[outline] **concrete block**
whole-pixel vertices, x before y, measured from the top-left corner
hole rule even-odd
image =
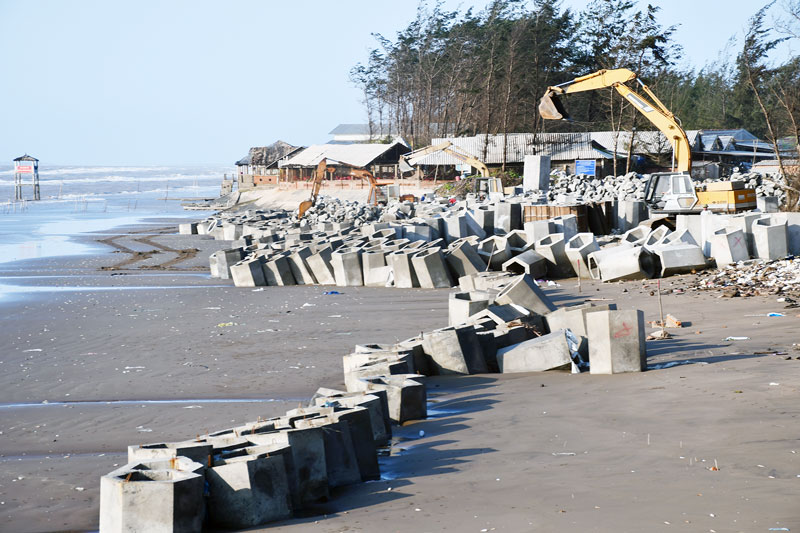
[[[589,314],[586,318],[589,345],[590,373],[595,374],[611,374],[627,372],[638,372],[646,370],[646,356],[644,318],[643,312],[639,310],[609,310]]]
[[[223,223],[222,228],[222,240],[232,241],[241,238],[242,234],[242,224],[237,224]]]
[[[260,445],[288,445],[291,451],[294,475],[289,477],[289,483],[295,508],[299,508],[304,505],[328,497],[329,491],[323,434],[320,428],[305,428],[301,429],[293,428],[273,432],[248,435],[248,440]]]
[[[343,356],[344,376],[345,385],[348,392],[353,392],[361,390],[359,382],[362,378],[386,375],[397,375],[410,373],[413,362],[408,354],[402,354],[387,352],[378,352],[376,353],[355,353]]]
[[[575,276],[575,272],[565,251],[565,240],[563,234],[553,234],[538,241],[535,245],[535,250],[544,257],[548,262],[548,276],[556,278]]]
[[[523,230],[513,230],[505,235],[510,252],[512,257],[522,253],[529,249],[533,249],[535,243],[529,241],[527,233]]]
[[[429,247],[414,254],[411,259],[413,270],[416,274],[420,288],[448,288],[453,286],[453,282],[444,255],[440,247]]]
[[[711,238],[711,255],[715,260],[718,267],[722,267],[729,264],[748,260],[749,256],[745,234],[742,230],[719,229]]]
[[[322,432],[325,452],[324,454],[329,488],[334,488],[354,484],[361,481],[361,475],[359,469],[358,462],[349,423],[345,421],[336,421],[329,416],[315,418],[301,419],[296,422],[296,427],[300,429],[309,428],[320,428]]]
[[[594,312],[616,309],[616,304],[608,304],[596,306],[590,303],[580,305],[560,308],[544,316],[544,320],[548,331],[556,331],[561,329],[565,330],[569,329],[576,337],[578,345],[578,351],[581,355],[584,361],[588,361],[589,354],[588,347],[588,339],[586,321],[587,314]]]
[[[452,326],[465,323],[472,316],[487,308],[493,303],[493,299],[487,292],[481,291],[472,291],[470,292],[453,292],[449,294],[448,303],[448,324]]]
[[[469,318],[474,321],[478,321],[484,318],[490,318],[496,325],[500,325],[525,318],[531,314],[528,310],[520,306],[512,304],[506,304],[502,305],[496,305],[490,306]]]
[[[352,247],[350,248],[340,248],[331,253],[331,264],[337,286],[363,286],[363,274],[361,260],[361,251]]]
[[[203,441],[183,441],[181,442],[170,442],[128,446],[128,453],[127,457],[128,463],[159,460],[167,460],[179,457],[185,457],[191,460],[204,465],[208,464],[209,458],[212,453],[213,446]]]
[[[286,286],[297,285],[287,256],[291,254],[284,252],[274,256],[263,264],[263,269],[267,284],[274,286]]]
[[[387,396],[390,419],[395,423],[401,425],[407,421],[427,418],[427,396],[425,386],[420,380],[423,376],[411,374],[410,375],[390,376],[367,378],[362,381],[363,390],[371,394],[377,391],[384,391]]]
[[[474,374],[487,372],[487,367],[477,339],[474,326],[461,326],[442,328],[423,335],[423,348],[426,354],[430,357],[434,372],[439,375],[450,374]]]
[[[392,269],[394,276],[394,286],[400,288],[410,288],[421,287],[412,262],[412,254],[408,253],[403,250],[399,250],[394,252],[387,254],[386,258],[387,264]]]
[[[380,479],[380,471],[378,463],[376,446],[373,436],[373,429],[369,411],[363,407],[353,407],[349,408],[336,408],[330,417],[339,422],[346,422],[349,426],[361,482]]]
[[[762,197],[757,197],[757,209],[763,213],[775,213],[779,212],[779,198],[775,196],[766,196]]]
[[[773,222],[769,216],[760,219],[755,222],[752,227],[753,231],[754,251],[756,257],[760,259],[768,260],[783,259],[788,255],[787,222]]]
[[[179,224],[179,234],[190,235],[198,233],[198,223],[185,223],[183,224]]]
[[[204,497],[204,475],[191,465],[199,465],[185,460],[173,460],[169,468],[131,463],[102,477],[100,481],[100,532],[144,531],[157,533],[201,531],[205,508]]]
[[[660,244],[652,248],[652,252],[658,257],[657,266],[661,271],[656,273],[661,277],[665,277],[676,274],[696,272],[705,269],[707,265],[706,259],[699,246],[691,244],[679,243]]]
[[[527,274],[535,279],[540,279],[545,277],[547,273],[548,261],[544,256],[534,250],[530,249],[505,261],[502,265],[502,270],[518,274]]]
[[[210,520],[219,526],[239,529],[252,527],[292,517],[291,495],[283,457],[279,454],[267,456],[256,456],[250,460],[234,461],[207,469],[206,478],[209,487],[208,508]]]
[[[316,280],[318,284],[325,285],[335,285],[336,282],[331,264],[332,248],[322,248],[315,253],[308,257],[306,261],[312,274]]]
[[[616,221],[615,228],[621,231],[626,231],[639,225],[640,223],[648,218],[649,214],[647,206],[645,202],[640,200],[622,200],[616,202]]]
[[[550,183],[550,167],[551,165],[550,156],[544,155],[524,155],[523,180],[522,186],[524,192],[533,191],[548,192]]]
[[[412,242],[419,241],[427,242],[438,238],[438,233],[430,226],[423,224],[410,224],[405,227],[404,237]]]
[[[529,275],[525,274],[518,277],[510,283],[499,293],[495,299],[497,304],[514,304],[519,305],[535,313],[544,315],[556,309],[555,305],[552,302],[536,284],[534,280]]]
[[[476,206],[470,213],[470,215],[482,229],[486,234],[490,235],[494,234],[494,210],[489,206]]]
[[[497,350],[497,360],[500,373],[538,372],[559,369],[569,369],[573,363],[573,358],[578,349],[577,343],[567,330],[558,330],[549,334]]]
[[[548,236],[552,233],[555,233],[554,228],[550,222],[546,220],[537,220],[535,221],[529,221],[524,223],[524,232],[527,238],[527,242],[530,244],[534,244],[538,241]]]
[[[231,279],[230,267],[241,260],[244,257],[243,250],[239,248],[233,249],[226,249],[215,252],[210,256],[210,262],[211,276],[220,278],[221,279]]]
[[[563,215],[550,219],[550,222],[554,228],[554,232],[563,234],[564,241],[566,242],[578,234],[577,215]]]
[[[588,254],[588,265],[592,278],[604,281],[633,280],[651,278],[656,275],[656,267],[653,255],[641,246],[619,246],[611,248],[605,248]]]
[[[485,271],[487,266],[480,257],[474,247],[464,240],[453,244],[448,250],[445,255],[447,263],[455,277],[459,277]]]
[[[314,254],[309,246],[303,246],[292,251],[291,255],[287,257],[292,274],[297,285],[311,285],[316,284],[316,279],[307,263],[308,258]]]
[[[316,391],[313,401],[316,406],[338,406],[351,408],[360,407],[366,408],[369,414],[373,442],[379,446],[387,445],[392,434],[387,397],[384,391],[379,391],[375,394],[360,392],[349,393],[332,389],[321,388]]]
[[[267,285],[264,273],[263,262],[260,258],[256,257],[243,260],[231,266],[231,276],[236,287],[250,287],[263,286]]]
[[[517,229],[522,229],[522,213],[521,204],[517,203],[501,202],[494,204],[495,218],[494,226],[496,234],[505,234]]]
[[[463,214],[454,214],[442,218],[445,230],[443,236],[448,243],[451,243],[459,239],[470,235],[467,228],[467,220]]]
[[[502,236],[496,236],[494,235],[481,241],[478,245],[476,250],[483,261],[493,270],[501,270],[503,263],[511,258],[511,252],[506,238]]]
[[[578,276],[584,279],[590,279],[591,277],[588,266],[588,255],[599,250],[599,247],[593,234],[589,233],[579,233],[572,237],[565,245],[565,252],[573,269]]]

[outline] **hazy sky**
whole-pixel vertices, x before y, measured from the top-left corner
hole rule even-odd
[[[375,44],[371,32],[392,36],[415,16],[417,0],[347,0],[335,1],[286,0],[170,1],[140,0],[0,0],[0,62],[3,74],[0,92],[0,162],[5,163],[27,151],[47,164],[147,164],[232,163],[245,154],[250,146],[269,144],[279,139],[298,145],[327,142],[330,130],[340,123],[366,122],[359,91],[348,80],[349,71]],[[650,0],[663,8],[661,20],[664,25],[681,24],[675,38],[683,45],[690,65],[699,67],[716,59],[731,35],[740,32],[760,3],[749,0]],[[447,7],[486,5],[485,1],[446,1]],[[580,10],[587,2],[565,0],[564,5]]]

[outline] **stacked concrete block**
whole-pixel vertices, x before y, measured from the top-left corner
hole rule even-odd
[[[503,264],[511,258],[511,252],[510,247],[506,238],[502,236],[497,236],[493,235],[481,241],[477,247],[477,251],[482,260],[493,270],[501,270]]]
[[[521,306],[510,304],[503,305],[496,305],[490,306],[472,316],[471,320],[476,322],[488,317],[496,326],[524,319],[531,314],[528,310]]]
[[[487,372],[486,363],[477,340],[474,327],[465,325],[439,329],[423,335],[423,348],[426,354],[430,357],[434,372],[439,375],[450,374],[474,374]]]
[[[484,221],[478,221],[475,217],[473,211],[465,211],[463,215],[466,227],[467,235],[472,235],[476,236],[481,239],[485,238],[487,235],[482,223]]]
[[[361,260],[361,251],[357,248],[349,247],[351,248],[340,248],[331,253],[331,266],[333,270],[336,285],[341,287],[350,286],[363,286],[363,274]]]
[[[588,347],[587,321],[586,316],[591,313],[596,312],[616,309],[616,304],[608,304],[597,306],[590,303],[573,306],[560,308],[544,316],[545,322],[549,331],[556,331],[560,329],[569,330],[575,335],[578,343],[578,351],[586,362],[588,359],[589,354]]]
[[[768,216],[756,220],[752,227],[754,247],[754,254],[756,258],[767,260],[784,259],[788,254],[787,223],[774,221]]]
[[[418,279],[419,286],[423,288],[448,288],[453,286],[453,282],[442,250],[438,247],[426,247],[412,256],[412,267]]]
[[[554,225],[548,220],[536,220],[534,221],[529,221],[524,223],[524,232],[526,236],[528,244],[534,244],[538,241],[548,236],[552,233],[555,233],[554,229],[555,229]]]
[[[213,446],[203,441],[184,441],[180,442],[171,442],[129,446],[127,458],[129,464],[130,463],[149,461],[174,459],[178,457],[184,457],[201,464],[208,464],[209,458],[213,452]]]
[[[392,435],[391,422],[389,416],[387,394],[383,391],[376,391],[372,394],[362,392],[350,393],[333,389],[321,388],[317,390],[313,401],[314,405],[319,407],[323,406],[360,407],[368,409],[373,441],[379,447],[387,444]]]
[[[523,307],[535,313],[543,315],[555,310],[556,308],[552,302],[536,284],[534,280],[528,274],[519,276],[505,287],[497,296],[495,300],[497,304],[515,304]]]
[[[536,242],[534,249],[548,261],[548,274],[553,278],[571,277],[576,274],[565,251],[565,240],[563,234],[554,234],[543,238]]]
[[[636,310],[609,310],[588,314],[586,319],[589,348],[590,370],[591,374],[610,374],[628,372],[638,372],[646,370],[646,354],[644,320],[643,312]]]
[[[481,228],[486,235],[494,235],[494,209],[490,206],[478,206],[469,214]]]
[[[642,222],[647,219],[649,214],[647,206],[645,202],[641,200],[619,200],[616,204],[616,222],[615,227],[621,231],[626,231],[637,226]]]
[[[264,263],[260,257],[247,258],[231,266],[231,276],[235,286],[240,287],[250,287],[263,286],[267,284],[264,272]]]
[[[657,266],[660,271],[656,273],[661,277],[665,277],[676,274],[689,273],[696,272],[705,269],[707,265],[706,259],[699,246],[692,244],[688,244],[678,241],[658,245],[651,248],[652,252],[658,257]]]
[[[577,215],[563,215],[550,219],[550,222],[553,228],[553,233],[558,233],[563,234],[564,242],[568,241],[578,233]]]
[[[711,238],[711,250],[710,254],[715,260],[718,267],[725,266],[729,264],[748,260],[749,256],[745,234],[742,230],[719,229]]]
[[[448,243],[451,243],[465,237],[469,236],[470,234],[467,227],[467,220],[464,214],[454,214],[442,218],[444,225],[444,232],[442,235]]]
[[[516,229],[504,235],[507,242],[508,248],[512,257],[534,248],[534,242],[530,242],[527,233],[523,230]]]
[[[498,350],[496,355],[500,373],[538,372],[559,369],[570,368],[573,363],[573,354],[577,352],[577,345],[571,340],[567,330],[558,330],[549,334]]]
[[[780,207],[779,198],[775,196],[764,196],[757,198],[757,209],[763,213],[777,213]]]
[[[393,270],[394,286],[400,288],[410,288],[421,287],[416,272],[412,263],[412,254],[403,249],[387,254],[386,258],[387,264]]]
[[[573,269],[579,277],[586,279],[592,278],[588,266],[588,258],[589,254],[598,251],[599,247],[592,233],[578,233],[570,239],[565,246],[565,252]]]
[[[292,271],[288,257],[291,253],[287,252],[274,255],[263,264],[263,269],[267,285],[276,286],[288,286],[296,284]]]
[[[380,475],[376,445],[373,435],[373,428],[370,413],[367,408],[355,406],[347,408],[335,408],[333,413],[329,417],[335,421],[348,423],[361,481],[365,482],[379,479]]]
[[[187,531],[201,531],[205,509],[203,496],[204,488],[204,478],[201,465],[182,458],[146,464],[130,463],[102,477],[100,484],[100,532],[135,531],[162,532]]]
[[[457,241],[451,245],[445,255],[446,260],[448,265],[456,277],[459,277],[485,271],[487,266],[480,257],[474,246],[467,241]]]
[[[242,225],[240,224],[223,223],[222,228],[222,236],[221,240],[233,241],[241,238],[242,234]]]

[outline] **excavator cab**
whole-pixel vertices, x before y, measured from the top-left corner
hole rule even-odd
[[[651,209],[657,212],[671,214],[681,214],[697,212],[701,209],[690,173],[680,173],[668,172],[666,173],[653,173],[648,181],[645,192],[645,201]]]

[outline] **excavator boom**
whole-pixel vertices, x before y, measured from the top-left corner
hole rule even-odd
[[[318,164],[314,172],[311,194],[310,198],[300,203],[298,207],[298,219],[302,219],[306,211],[315,204],[318,195],[324,179],[326,170],[331,170],[331,168],[327,166],[327,161],[323,158]]]
[[[595,90],[612,86],[621,96],[627,100],[665,135],[673,147],[675,168],[679,172],[689,172],[691,168],[691,150],[687,136],[677,119],[645,84],[638,79],[635,73],[627,69],[615,69],[611,70],[601,70],[549,88],[539,102],[539,112],[543,119],[552,120],[564,119],[569,120],[569,116],[559,98],[560,95]],[[638,81],[645,95],[639,94],[624,84],[634,80]]]
[[[481,161],[475,157],[465,152],[448,141],[436,145],[432,145],[411,153],[407,154],[403,157],[407,162],[409,157],[418,158],[436,152],[445,152],[477,169],[480,173],[482,177],[489,177],[490,173],[488,167]]]

